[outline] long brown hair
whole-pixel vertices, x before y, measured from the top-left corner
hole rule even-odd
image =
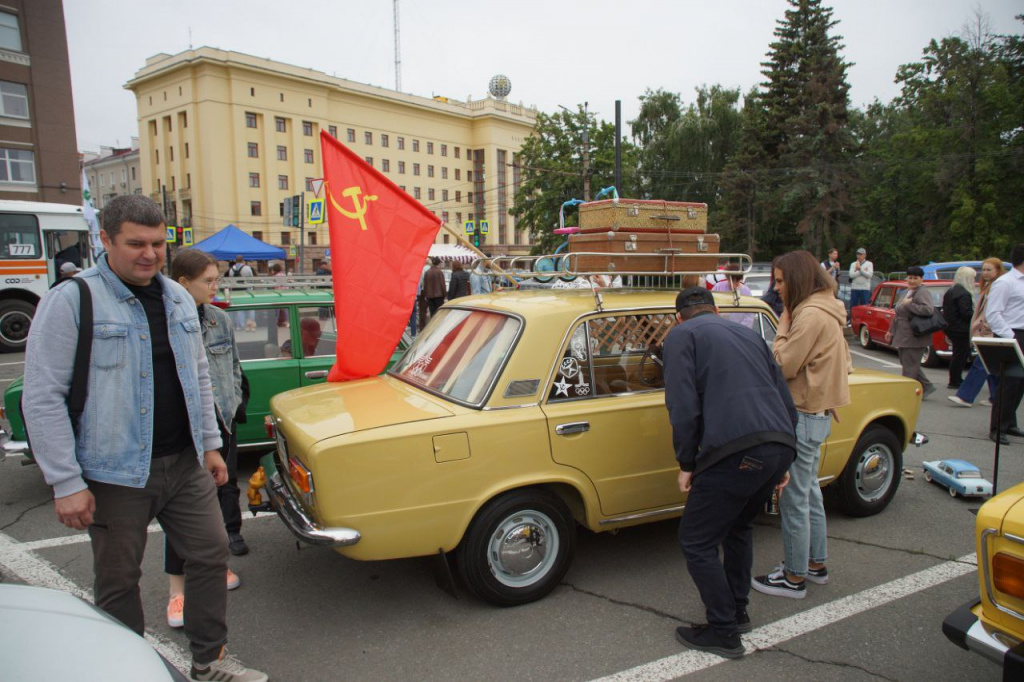
[[[979,273],[985,264],[989,264],[993,265],[997,273],[997,278],[1006,272],[1006,270],[1002,260],[997,257],[991,257],[983,260],[979,271]],[[980,295],[986,295],[993,282],[986,282],[983,277],[981,277],[980,286]]]
[[[805,300],[812,295],[821,291],[836,292],[835,280],[827,272],[810,252],[805,250],[795,250],[779,256],[774,263],[774,268],[782,271],[785,284],[785,295],[783,301],[786,309],[791,312]]]

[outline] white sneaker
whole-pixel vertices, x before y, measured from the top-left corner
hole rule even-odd
[[[203,669],[199,669],[193,661],[189,677],[194,680],[215,680],[219,682],[267,682],[268,676],[262,672],[246,668],[236,659],[228,655],[226,649],[222,648],[220,658],[214,661]]]
[[[952,395],[947,397],[953,404],[959,407],[964,407],[968,408],[972,407],[972,403],[965,401],[957,396],[956,395]]]
[[[989,407],[993,406],[991,400],[985,399],[984,400],[980,400],[978,404],[982,406]]]

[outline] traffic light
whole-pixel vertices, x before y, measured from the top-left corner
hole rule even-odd
[[[473,242],[475,247],[479,248],[481,244],[481,231],[478,225],[474,230],[473,235]]]

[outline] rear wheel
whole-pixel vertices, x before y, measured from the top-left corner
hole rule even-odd
[[[927,482],[932,482],[933,478],[931,473],[926,471],[924,476]]]
[[[576,539],[572,516],[560,498],[548,491],[529,489],[510,492],[491,501],[477,514],[456,554],[457,567],[467,589],[480,599],[501,606],[521,605],[540,599],[552,591],[565,575],[572,560]]]
[[[872,348],[874,344],[871,340],[868,326],[865,324],[860,327],[858,338],[861,348],[868,349]]]
[[[843,510],[851,516],[860,517],[874,515],[885,509],[897,491],[900,479],[899,473],[902,469],[902,445],[891,430],[874,423],[868,427],[857,441],[846,467],[836,484],[838,498]]]
[[[940,362],[940,359],[933,346],[930,346],[923,350],[921,364],[926,367],[933,368],[939,366]]]
[[[948,491],[951,497],[956,498],[957,496],[957,492],[953,486],[949,487]]]
[[[0,301],[0,352],[19,352],[24,351],[31,322],[35,312],[36,306],[25,301],[14,299]]]

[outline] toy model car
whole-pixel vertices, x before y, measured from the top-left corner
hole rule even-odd
[[[922,463],[925,479],[946,487],[952,497],[979,497],[992,495],[992,484],[983,478],[978,468],[969,462],[957,459],[948,459],[935,461],[926,461]]]
[[[1024,484],[1018,484],[987,501],[978,511],[976,529],[979,598],[973,599],[943,619],[942,631],[948,639],[962,648],[981,655],[1003,666],[1003,680],[1024,680]]]
[[[301,539],[363,561],[434,555],[456,570],[466,587],[479,598],[503,606],[539,600],[559,584],[573,557],[577,524],[597,533],[678,516],[683,507],[661,372],[651,350],[675,326],[675,291],[612,289],[597,295],[589,289],[506,291],[457,299],[441,308],[399,362],[384,376],[298,389],[278,395],[270,402],[279,450],[262,458],[270,500],[284,523]],[[856,517],[877,514],[887,506],[900,484],[903,452],[912,439],[921,401],[921,384],[898,375],[857,369],[850,378],[851,404],[843,407],[820,459],[819,482],[835,491],[843,508]],[[716,294],[720,315],[754,329],[770,345],[778,323],[772,309],[756,298]],[[753,399],[739,386],[730,387],[738,400]]]

